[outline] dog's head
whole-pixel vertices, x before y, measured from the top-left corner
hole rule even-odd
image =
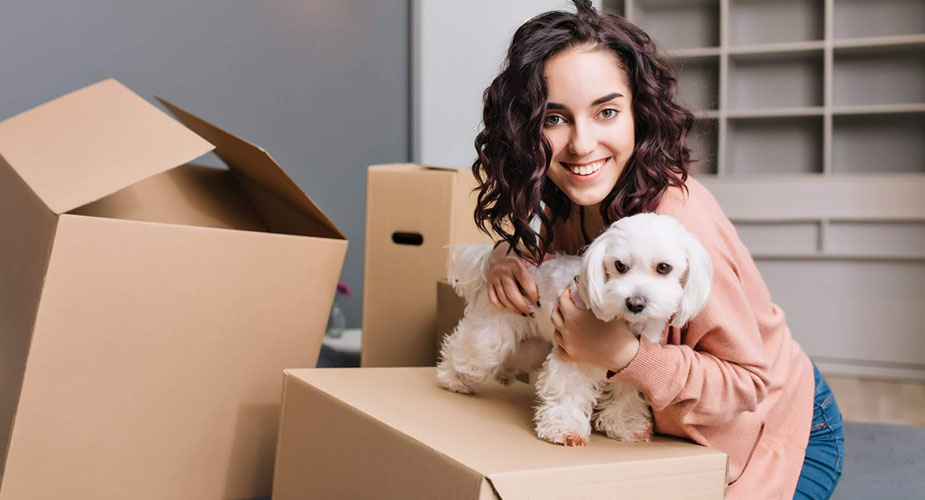
[[[675,219],[667,215],[639,214],[618,220],[590,244],[582,258],[579,292],[596,316],[607,321],[619,317],[631,322],[655,319],[667,320],[673,316],[672,325],[680,327],[687,323],[705,304],[710,292],[713,270],[709,256],[698,240]]]

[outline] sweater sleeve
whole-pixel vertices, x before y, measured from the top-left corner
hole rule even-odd
[[[618,375],[622,379],[640,387],[656,412],[669,409],[687,425],[718,425],[729,421],[742,412],[754,411],[766,395],[769,384],[768,365],[760,331],[734,260],[723,244],[721,235],[711,230],[699,231],[689,226],[710,254],[714,267],[712,290],[706,305],[687,326],[677,343],[657,344],[641,339],[637,355]]]

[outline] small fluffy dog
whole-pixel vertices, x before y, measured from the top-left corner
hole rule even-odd
[[[530,270],[539,290],[540,307],[528,317],[492,306],[487,296],[486,272],[492,249],[490,244],[469,244],[457,246],[447,274],[451,285],[468,302],[463,316],[453,333],[444,340],[436,378],[445,389],[461,393],[474,393],[491,377],[506,385],[512,382],[516,373],[541,369],[536,385],[539,401],[534,417],[538,437],[552,443],[573,446],[584,445],[590,437],[591,425],[611,438],[626,441],[649,441],[653,426],[651,412],[640,390],[632,385],[609,380],[602,368],[566,361],[554,345],[550,314],[561,293],[569,287],[577,307],[591,310],[599,320],[609,321],[618,318],[627,321],[633,333],[658,343],[668,323],[681,328],[704,306],[710,291],[713,270],[711,260],[700,242],[675,219],[667,215],[639,214],[616,221],[589,245],[582,256],[557,255]]]

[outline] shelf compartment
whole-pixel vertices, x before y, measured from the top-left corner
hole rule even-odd
[[[773,254],[778,255],[798,255],[813,254],[819,251],[820,230],[818,222],[738,222],[733,223],[740,238],[753,255]]]
[[[915,34],[925,33],[925,3],[920,0],[834,0],[834,35],[836,39],[847,38]]]
[[[837,106],[844,105],[859,105],[917,103],[925,102],[925,48],[917,47],[898,50],[882,50],[872,53],[835,53],[834,57],[833,104]]]
[[[752,44],[761,44],[820,40],[824,39],[824,3],[816,0],[731,0],[729,8],[729,40],[732,46]]]
[[[717,172],[717,166],[718,122],[714,119],[695,119],[694,125],[687,140],[687,146],[691,151],[691,157],[694,161],[691,165],[692,170],[698,174],[715,175]]]
[[[878,256],[886,258],[899,257],[912,257],[925,258],[925,221],[837,221],[828,222],[825,240],[825,253],[872,256]]]
[[[810,356],[823,356],[921,365],[925,344],[925,337],[921,333],[922,298],[925,294],[925,262],[917,260],[846,259],[829,257],[802,259],[771,259],[756,257],[758,267],[776,304],[786,313],[788,324],[795,338]],[[877,341],[872,341],[872,331]]]
[[[728,80],[729,110],[745,110],[754,109],[816,107],[823,105],[823,54],[821,50],[813,53],[787,54],[741,55],[730,56]]]
[[[719,96],[719,58],[702,58],[675,62],[675,67],[678,73],[679,93],[679,100],[691,109],[704,110],[718,110]]]
[[[883,173],[892,172],[925,173],[925,114],[918,113],[833,116],[832,167],[834,173]]]
[[[730,119],[727,126],[726,157],[726,167],[727,175],[742,175],[822,174],[823,138],[823,117],[804,116],[748,119]]]
[[[709,47],[716,47],[720,45],[719,24],[719,0],[636,0],[634,8],[634,23],[643,28],[655,40],[668,50]]]

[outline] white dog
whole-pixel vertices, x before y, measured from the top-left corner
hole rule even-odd
[[[451,285],[467,302],[464,317],[443,343],[436,376],[443,387],[459,393],[475,393],[490,377],[509,385],[516,373],[541,369],[536,385],[539,401],[534,417],[537,435],[548,442],[573,446],[584,445],[590,437],[591,425],[613,439],[628,441],[648,441],[652,434],[651,412],[641,392],[634,386],[609,380],[604,369],[566,361],[554,345],[550,314],[561,293],[571,286],[573,299],[578,307],[589,309],[602,321],[620,318],[627,321],[633,333],[659,343],[668,323],[681,328],[705,305],[712,284],[712,264],[704,247],[675,219],[666,215],[640,214],[618,220],[590,244],[582,256],[558,255],[529,270],[538,287],[541,307],[528,317],[492,306],[485,286],[486,270],[492,249],[489,244],[469,244],[457,246],[448,274]]]

